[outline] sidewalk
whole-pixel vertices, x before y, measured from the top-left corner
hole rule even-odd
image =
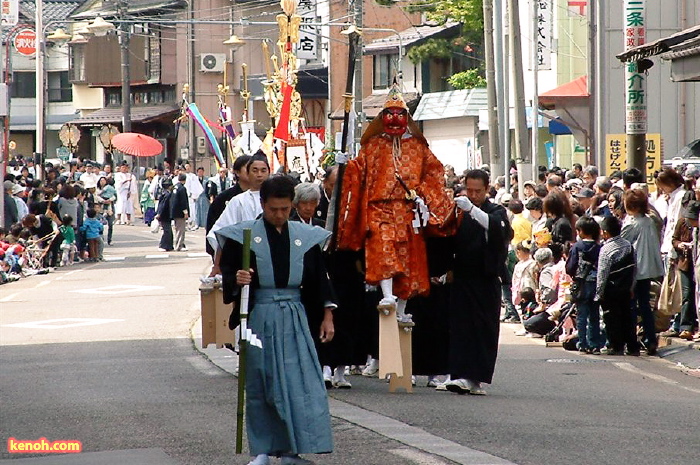
[[[688,341],[679,338],[663,337],[659,337],[658,357],[668,361],[676,365],[682,369],[689,370],[689,374],[700,377],[700,342]],[[569,352],[562,348],[560,342],[546,343],[544,338],[533,338],[519,337],[524,341],[531,341],[551,348]],[[505,323],[501,323],[501,330],[502,334],[511,334],[523,327],[520,325]]]

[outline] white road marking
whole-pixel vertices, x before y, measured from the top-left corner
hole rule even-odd
[[[52,281],[50,280],[44,280],[46,281],[39,282],[35,287],[35,288],[39,288],[49,284]]]
[[[416,449],[465,465],[514,465],[512,462],[462,445],[427,432],[417,427],[411,426],[394,419],[350,404],[336,399],[329,398],[329,405],[331,415],[367,429]]]
[[[156,255],[146,255],[145,258],[148,259],[161,259],[168,258],[171,256],[168,254],[160,254]]]
[[[85,289],[73,290],[69,292],[88,294],[103,294],[110,295],[130,293],[141,292],[162,289],[164,288],[160,286],[126,285],[116,285],[112,286],[108,286],[90,289]]]
[[[689,387],[681,385],[680,383],[669,378],[644,371],[627,362],[614,362],[613,365],[623,370],[640,375],[647,378],[660,382],[667,384],[696,393],[700,393],[700,389],[696,389]]]
[[[104,258],[107,262],[111,261],[122,261],[126,259],[126,257],[108,256],[104,257]]]
[[[72,327],[96,325],[124,321],[123,319],[108,319],[86,318],[63,318],[59,319],[54,319],[12,324],[2,325],[5,327],[10,327],[36,329],[63,329]]]
[[[0,298],[0,302],[8,302],[10,301],[20,293],[13,293],[15,294],[11,294],[1,299]]]
[[[208,253],[205,252],[201,253],[189,253],[188,252],[187,257],[190,258],[209,257],[210,255]]]
[[[435,456],[411,449],[392,449],[388,451],[393,454],[408,460],[410,463],[414,463],[420,465],[446,465],[446,462],[437,459]]]

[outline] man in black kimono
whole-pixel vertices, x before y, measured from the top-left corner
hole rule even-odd
[[[236,299],[240,286],[251,284],[251,291],[249,327],[262,342],[262,347],[251,346],[246,354],[247,366],[246,391],[247,429],[251,455],[255,457],[248,465],[269,465],[271,456],[282,455],[281,465],[307,465],[312,463],[297,454],[331,453],[333,446],[327,398],[320,367],[310,331],[317,332],[322,343],[333,340],[334,331],[332,310],[336,307],[320,247],[331,234],[321,228],[288,221],[294,196],[294,184],[287,176],[274,176],[263,183],[260,192],[263,211],[262,218],[223,227],[216,234],[225,238],[220,264],[223,274],[224,300],[227,304]],[[250,272],[242,269],[242,235],[247,227],[252,231]],[[323,315],[318,326],[309,328],[306,313]]]
[[[497,357],[501,292],[501,277],[505,271],[507,244],[514,235],[504,207],[490,202],[486,198],[489,187],[489,176],[484,170],[473,170],[468,172],[465,180],[467,196],[455,199],[458,208],[462,210],[455,239],[455,260],[453,270],[454,278],[449,304],[450,346],[449,364],[451,380],[446,386],[449,391],[462,394],[485,395],[481,383],[491,383]]]

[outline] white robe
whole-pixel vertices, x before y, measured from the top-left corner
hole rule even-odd
[[[189,212],[190,212],[189,217],[194,220],[196,217],[196,199],[200,196],[204,189],[198,178],[196,174],[192,173],[187,173],[187,178],[184,184],[187,190],[188,194]]]
[[[220,248],[223,244],[224,238],[217,235],[218,231],[227,226],[233,225],[242,221],[255,220],[262,212],[262,207],[260,201],[260,192],[248,190],[231,199],[227,204],[225,209],[213,226],[207,236],[207,240],[214,249]]]
[[[115,187],[117,191],[117,201],[115,205],[115,214],[124,214],[133,215],[134,211],[134,199],[136,199],[138,194],[138,183],[136,177],[130,173],[122,173],[120,172],[115,174]]]

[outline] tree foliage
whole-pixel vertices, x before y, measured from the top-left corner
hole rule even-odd
[[[481,42],[483,39],[483,0],[411,0],[405,8],[410,12],[417,12],[426,13],[428,20],[443,24],[448,21],[455,21],[463,24],[463,36],[474,42]]]
[[[456,89],[469,89],[486,87],[487,83],[485,78],[481,74],[481,70],[475,68],[452,75],[448,80],[449,84]]]

